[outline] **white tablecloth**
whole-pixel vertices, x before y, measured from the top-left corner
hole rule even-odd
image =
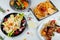
[[[0,29],[0,34],[4,39],[5,40],[25,40],[23,39],[30,40],[41,40],[41,39],[38,35],[37,30],[39,26],[41,23],[42,22],[45,20],[47,20],[53,18],[58,18],[56,17],[60,16],[60,11],[55,14],[43,20],[39,21],[37,21],[37,20],[33,14],[32,13],[33,12],[25,12],[24,14],[26,15],[30,13],[31,13],[32,18],[33,18],[32,21],[27,21],[28,25],[28,27],[26,29],[23,33],[16,37],[10,38],[12,37],[9,37],[4,34],[3,33]],[[1,22],[4,16],[10,13],[14,12],[18,12],[19,11],[15,11],[10,8],[9,3],[10,0],[0,0],[0,6],[5,10],[9,9],[10,11],[5,13],[1,13],[0,11],[0,22]],[[40,2],[43,0],[31,0],[31,4],[30,7],[33,8]],[[59,0],[51,0],[56,7],[60,10],[60,4],[59,6],[60,2]],[[34,26],[35,27],[29,27],[32,25],[29,25],[29,22],[32,22],[33,20],[34,24],[33,22]],[[28,31],[30,34],[27,34]],[[58,38],[58,40],[59,40],[59,39]]]

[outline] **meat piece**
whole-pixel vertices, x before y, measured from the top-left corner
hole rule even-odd
[[[51,37],[50,36],[46,36],[45,40],[51,40]]]
[[[50,23],[51,25],[55,24],[56,20],[52,20]]]
[[[58,33],[60,33],[60,28],[57,28],[56,31]]]
[[[51,27],[55,27],[56,21],[57,20],[52,20],[50,23],[50,25]]]
[[[55,28],[53,27],[47,27],[47,35],[52,36],[54,31],[55,31]]]

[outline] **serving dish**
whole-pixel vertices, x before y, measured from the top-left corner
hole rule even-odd
[[[58,13],[58,10],[54,4],[49,0],[41,2],[35,7],[36,8],[31,9],[35,17],[39,20],[41,20],[49,16],[51,16],[51,15],[56,13],[57,11]]]
[[[27,8],[29,8],[31,4],[31,0],[10,0],[9,4],[12,9],[18,11],[24,11],[29,9]]]
[[[38,29],[38,33],[39,37],[43,40],[54,40],[54,35],[56,39],[58,36],[59,38],[58,33],[60,36],[60,27],[57,23],[57,20],[53,20],[55,19],[51,20],[48,20],[47,22],[47,20],[42,23],[39,27]]]
[[[22,14],[18,13],[11,13],[7,15],[3,18],[3,19],[1,23],[1,31],[6,35],[10,37],[14,37],[17,36],[23,32],[27,26],[27,22],[25,18],[23,12]]]

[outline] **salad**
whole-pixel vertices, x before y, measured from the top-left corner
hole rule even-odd
[[[26,22],[26,20],[24,18],[24,14],[9,14],[11,15],[7,18],[4,18],[4,22],[3,20],[1,27],[2,25],[2,30],[3,32],[4,30],[5,34],[6,32],[9,37],[20,34],[25,28]]]
[[[27,8],[29,4],[28,0],[11,0],[10,3],[10,5],[18,10],[23,10]]]

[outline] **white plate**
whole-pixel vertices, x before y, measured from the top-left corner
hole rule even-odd
[[[52,18],[54,19],[47,19],[43,21],[42,22],[39,27],[38,30],[38,35],[42,40],[46,40],[45,39],[42,35],[41,37],[41,31],[44,26],[44,24],[45,24],[52,20],[56,20],[56,22],[59,20]],[[54,33],[54,37],[53,35],[51,40],[58,40],[56,39],[60,40],[60,34],[58,33]]]

